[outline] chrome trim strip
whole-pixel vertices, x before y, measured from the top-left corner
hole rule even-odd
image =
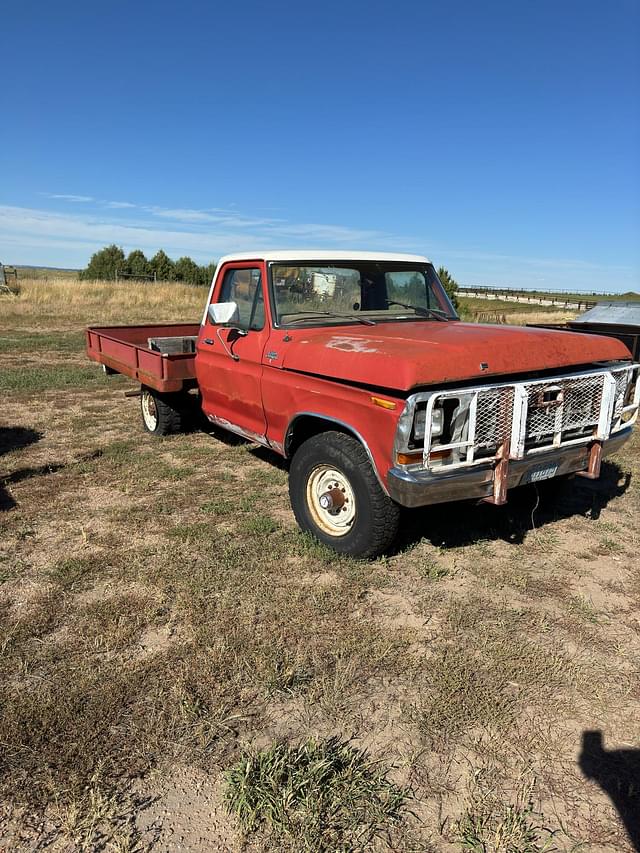
[[[246,439],[267,447],[271,446],[265,435],[256,434],[241,427],[223,418],[207,413],[206,416],[209,421],[222,428]]]
[[[416,507],[439,503],[470,499],[481,500],[493,494],[494,461],[488,460],[471,467],[459,468],[436,474],[428,470],[393,467],[388,471],[389,494],[394,501],[406,507]],[[559,465],[555,477],[588,469],[589,452],[585,445],[575,445],[571,447],[555,448],[531,457],[510,461],[507,485],[508,489],[517,487],[529,470],[547,462]],[[603,442],[603,456],[617,452],[630,437],[632,430],[629,426]]]

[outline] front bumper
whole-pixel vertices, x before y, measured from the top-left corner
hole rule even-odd
[[[496,464],[493,460],[483,464],[478,464],[465,468],[458,468],[450,472],[435,473],[427,470],[411,470],[395,467],[388,470],[387,485],[390,497],[399,504],[409,508],[447,502],[470,499],[490,499],[494,494],[494,481]],[[523,459],[509,460],[506,481],[507,490],[521,485],[530,470],[546,465],[558,465],[555,477],[587,470],[589,466],[589,445],[582,444],[531,455]],[[602,457],[617,452],[630,437],[632,431],[630,427],[614,434],[602,443]]]

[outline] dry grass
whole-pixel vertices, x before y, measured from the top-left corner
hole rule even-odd
[[[560,309],[544,308],[539,305],[513,302],[500,300],[490,300],[460,296],[459,300],[461,317],[468,321],[473,321],[481,315],[486,315],[486,319],[481,318],[481,322],[501,322],[502,317],[506,318],[506,322],[511,325],[522,325],[540,323],[547,323],[562,324],[578,316],[582,312]]]
[[[521,325],[542,323],[546,324],[551,323],[560,325],[576,318],[581,312],[573,311],[538,311],[523,312],[515,311],[507,313],[507,322],[512,325]]]
[[[619,853],[632,850],[619,811],[633,830],[634,788],[625,785],[640,745],[637,659],[640,651],[640,440],[605,466],[600,484],[580,481],[516,495],[504,509],[457,504],[406,514],[397,552],[368,564],[339,558],[297,531],[288,505],[285,470],[267,452],[223,435],[195,432],[158,441],[140,432],[136,402],[123,399],[126,379],[105,379],[83,358],[81,333],[85,320],[120,322],[163,319],[198,316],[204,291],[168,285],[166,305],[152,304],[161,288],[121,286],[105,310],[103,285],[82,284],[86,303],[66,286],[35,284],[3,307],[0,330],[0,579],[0,834],[6,849],[157,850],[258,851],[305,848],[317,816],[332,812],[337,849],[354,851],[365,837],[367,850],[520,852],[550,849]],[[265,772],[243,794],[256,818],[246,839],[224,803],[224,774],[244,769],[252,755]],[[322,769],[299,760],[308,744],[337,746],[321,757],[333,775],[325,798],[286,800],[286,793]],[[593,728],[604,732],[604,750],[587,760],[581,742]],[[385,808],[397,791],[409,792],[405,809]],[[346,740],[363,760],[341,774],[354,754],[339,751]],[[355,798],[363,823],[347,821],[349,798]]]
[[[20,279],[20,294],[16,297],[4,297],[2,303],[4,323],[24,323],[31,327],[62,329],[90,323],[110,324],[143,322],[198,321],[202,313],[206,289],[173,282],[142,284],[138,282],[79,281],[73,278],[39,279]]]

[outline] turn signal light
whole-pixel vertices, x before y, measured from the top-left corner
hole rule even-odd
[[[376,405],[385,409],[392,410],[396,408],[396,402],[388,400],[374,396],[370,398],[374,405]]]
[[[421,461],[423,457],[423,453],[421,451],[416,453],[398,453],[396,458],[398,463],[404,465],[414,464]]]

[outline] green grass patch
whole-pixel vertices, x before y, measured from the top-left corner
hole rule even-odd
[[[39,367],[16,367],[6,368],[0,371],[0,391],[19,392],[29,393],[82,387],[87,388],[98,388],[107,386],[107,379],[97,367],[93,366],[59,364]]]
[[[475,771],[466,809],[460,819],[454,823],[454,837],[464,852],[471,853],[550,853],[559,849],[553,841],[558,832],[550,829],[544,815],[534,807],[535,777],[525,775],[515,790],[508,794],[501,789],[500,781],[487,767]],[[570,848],[575,851],[583,846],[579,844]]]
[[[38,333],[16,331],[0,332],[0,353],[29,353],[34,354],[48,352],[83,352],[85,347],[85,337],[83,332],[46,332]]]
[[[312,738],[296,746],[280,743],[258,752],[244,753],[237,765],[226,773],[226,799],[229,810],[235,814],[245,833],[261,833],[280,843],[279,849],[293,849],[328,853],[337,850],[359,851],[370,850],[374,840],[401,824],[408,794],[388,780],[384,767],[371,759],[367,753],[336,737],[321,740]]]
[[[65,591],[76,591],[87,588],[98,567],[95,558],[91,557],[85,558],[73,557],[71,558],[63,559],[52,566],[47,573],[50,580],[60,586]]]
[[[208,514],[221,517],[226,517],[232,515],[236,512],[236,502],[226,498],[217,497],[207,501],[201,505],[201,510]]]
[[[423,561],[421,561],[418,567],[418,574],[423,578],[427,580],[439,580],[450,575],[449,569],[432,558],[428,557]]]
[[[256,535],[268,535],[277,531],[279,527],[278,522],[266,514],[256,514],[243,521],[241,527],[244,532]]]

